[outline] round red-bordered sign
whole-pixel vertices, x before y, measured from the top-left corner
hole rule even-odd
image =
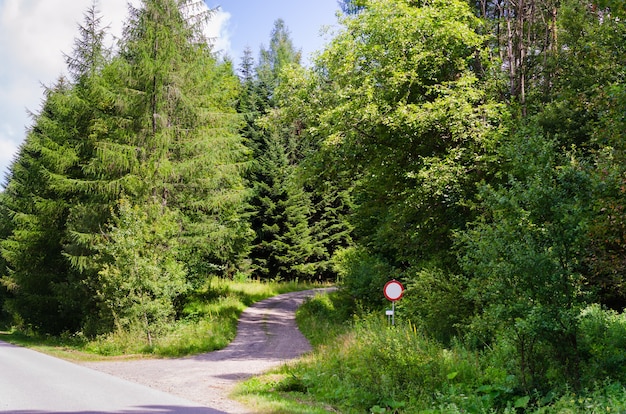
[[[399,300],[403,295],[404,289],[403,285],[399,282],[395,280],[391,280],[385,284],[383,291],[386,298],[393,302]]]

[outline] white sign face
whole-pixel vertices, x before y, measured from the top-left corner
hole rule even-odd
[[[403,285],[399,282],[395,280],[387,282],[384,288],[384,294],[387,299],[391,301],[397,301],[402,297],[404,289]]]

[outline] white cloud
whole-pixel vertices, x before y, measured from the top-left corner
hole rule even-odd
[[[215,51],[218,51],[223,53],[230,54],[231,48],[230,32],[228,30],[228,24],[231,18],[231,14],[218,9],[211,19],[205,30],[206,37],[211,41]]]
[[[71,53],[78,26],[83,20],[83,14],[92,4],[92,0],[0,0],[0,79],[0,176],[5,173],[25,135],[25,130],[31,124],[26,109],[35,112],[39,109],[43,94],[42,84],[51,86],[65,71],[65,63],[63,53]],[[104,17],[104,22],[112,21],[120,22],[127,11],[126,0],[102,0]]]
[[[204,35],[211,45],[212,44],[214,52],[229,53],[231,48],[230,38],[230,34],[227,29],[231,15],[227,12],[225,12],[218,7],[213,9],[209,8],[205,1],[195,3],[192,2],[192,6],[187,12],[187,17],[190,18],[196,15],[202,15],[207,12],[212,12],[209,20],[204,28]]]
[[[25,130],[31,124],[26,109],[34,112],[38,111],[43,95],[41,84],[51,85],[66,71],[63,53],[71,53],[78,25],[82,23],[84,12],[92,5],[92,0],[0,0],[0,122],[0,178],[4,175],[19,146],[25,137]],[[110,33],[117,37],[121,35],[122,26],[127,17],[127,0],[99,0],[98,7],[102,14],[102,25],[110,27]],[[230,17],[228,13],[219,11],[212,18],[207,28],[207,36],[215,39],[215,50],[222,50],[228,53],[230,49],[230,40],[225,28]],[[139,5],[139,0],[132,0],[130,4]]]

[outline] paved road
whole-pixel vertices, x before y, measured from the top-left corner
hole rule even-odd
[[[0,342],[0,413],[61,413],[84,414],[107,413],[126,414],[124,413],[220,414],[224,412],[203,407],[198,404],[140,385],[27,349]]]
[[[30,350],[0,342],[0,413],[29,414],[53,413],[62,414],[93,414],[98,413],[121,414],[150,413],[177,414],[208,414],[247,413],[251,411],[228,399],[227,395],[236,382],[297,357],[310,350],[310,346],[295,325],[294,311],[306,298],[329,288],[281,295],[258,303],[245,310],[239,322],[237,337],[230,346],[223,350],[187,358],[91,363],[81,366]]]

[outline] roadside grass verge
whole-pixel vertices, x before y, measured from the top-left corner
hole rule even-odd
[[[245,404],[259,413],[264,414],[310,413],[312,414],[334,412],[338,412],[323,398],[311,395],[301,382],[299,376],[299,368],[308,364],[325,349],[325,345],[333,343],[350,329],[350,323],[353,310],[349,301],[344,298],[340,290],[326,294],[320,294],[307,300],[296,312],[296,320],[300,330],[316,350],[312,353],[291,364],[284,365],[265,374],[251,378],[238,384],[233,393],[232,397]]]
[[[290,374],[286,373],[281,373],[280,370],[275,372],[252,378],[238,385],[234,395],[237,399],[256,413],[265,414],[325,414],[331,412],[339,412],[332,407],[322,401],[318,401],[313,397],[302,390],[295,389],[290,387],[291,381]],[[293,384],[297,386],[297,381]]]
[[[105,359],[135,359],[149,357],[176,357],[207,352],[224,348],[236,337],[238,318],[244,309],[256,302],[284,293],[322,287],[322,285],[309,283],[248,281],[242,282],[213,278],[202,288],[193,293],[182,307],[178,320],[165,328],[156,336],[151,347],[147,345],[143,332],[131,332],[117,331],[92,339],[88,339],[80,333],[55,336],[44,336],[13,330],[0,333],[0,340],[37,350],[61,358],[77,361],[89,361]]]
[[[518,386],[516,377],[510,366],[511,349],[504,340],[478,352],[458,341],[446,347],[424,335],[413,325],[405,321],[397,321],[396,326],[389,326],[384,316],[358,313],[356,317],[350,317],[348,302],[343,300],[340,291],[310,299],[298,310],[297,319],[301,330],[314,346],[314,351],[300,359],[238,385],[232,396],[263,414],[337,412],[345,414],[360,413],[388,413],[401,414],[424,413],[532,413],[541,414],[564,413],[599,413],[626,412],[626,383],[599,377],[586,388],[575,391],[562,386],[547,392],[526,393]],[[612,358],[619,355],[605,344],[601,351]],[[596,364],[603,360],[598,357]]]

